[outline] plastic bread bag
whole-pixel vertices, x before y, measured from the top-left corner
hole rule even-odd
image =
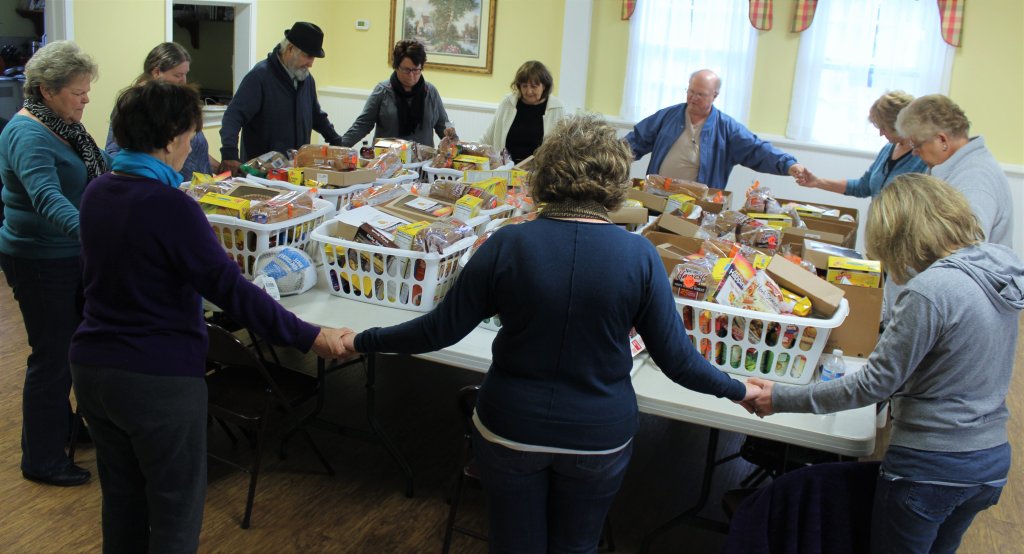
[[[458,154],[461,155],[463,154],[488,158],[492,169],[502,166],[504,161],[499,151],[494,146],[482,143],[468,142],[460,142],[458,145]]]
[[[211,176],[194,173],[191,186],[186,190],[186,194],[197,201],[208,193],[226,194],[234,187],[234,183],[229,180],[218,180]]]
[[[435,155],[431,164],[435,168],[451,168],[454,157],[459,154],[459,140],[454,128],[449,127],[444,130],[444,135],[438,144]]]
[[[736,307],[767,313],[776,314],[782,313],[786,308],[786,302],[778,285],[763,271],[757,271],[753,278],[746,285],[741,296],[732,304]]]
[[[767,198],[774,197],[769,187],[760,185],[759,181],[755,180],[751,187],[747,189],[745,196],[744,209],[751,212],[766,213],[766,202]]]
[[[681,180],[654,174],[650,174],[645,177],[643,190],[657,195],[666,197],[680,193],[688,195],[698,200],[702,200],[707,196],[708,190],[708,186],[704,184],[691,181]]]
[[[403,166],[401,157],[397,152],[389,151],[375,159],[369,168],[376,172],[379,179],[388,179],[395,175]]]
[[[806,223],[803,222],[798,210],[796,208],[795,204],[790,203],[783,206],[780,212],[788,216],[792,219],[791,227],[796,228],[806,228]]]
[[[294,165],[298,167],[327,167],[339,171],[345,171],[358,168],[359,158],[357,150],[353,148],[325,145],[314,145],[308,144],[300,147],[297,152]]]
[[[307,190],[290,191],[274,197],[267,200],[253,203],[248,213],[248,219],[256,223],[275,223],[309,214],[313,211],[313,189]]]
[[[746,226],[738,233],[737,240],[739,243],[757,248],[766,249],[773,252],[778,248],[781,243],[781,230],[765,225],[761,226]]]
[[[386,184],[373,186],[354,195],[350,202],[352,208],[367,206],[373,206],[385,203],[397,198],[408,193],[402,185],[395,183]]]
[[[414,162],[423,162],[432,159],[438,151],[433,147],[417,143],[413,152],[414,158]]]
[[[456,202],[465,195],[470,195],[481,198],[482,202],[480,206],[484,211],[496,208],[501,202],[500,198],[482,189],[474,187],[473,184],[460,181],[438,179],[431,183],[427,183],[417,186],[414,192],[419,195],[449,202]]]
[[[270,151],[250,160],[240,166],[241,172],[260,177],[265,177],[270,169],[279,169],[289,167],[289,160],[281,153],[274,151]]]
[[[473,235],[474,229],[457,219],[451,219],[434,222],[416,234],[413,240],[412,250],[422,252],[441,254],[448,247],[465,238]]]

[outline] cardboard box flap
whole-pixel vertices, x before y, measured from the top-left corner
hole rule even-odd
[[[812,301],[812,310],[825,317],[832,317],[839,306],[844,296],[844,291],[836,286],[827,282],[800,266],[776,254],[771,260],[766,269],[769,275],[782,287],[799,294],[806,296]]]

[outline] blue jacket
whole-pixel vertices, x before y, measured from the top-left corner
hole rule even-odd
[[[713,188],[724,189],[734,165],[741,165],[760,172],[778,175],[786,175],[790,167],[798,162],[795,157],[779,150],[766,141],[761,140],[744,126],[713,106],[711,112],[704,124],[700,140],[700,165],[697,181]],[[658,174],[662,163],[669,150],[682,134],[686,107],[685,103],[660,110],[636,124],[633,131],[626,136],[636,160],[651,152],[648,174]]]
[[[927,172],[927,167],[919,157],[911,153],[906,154],[895,163],[891,171],[887,171],[887,164],[895,145],[887,144],[881,150],[875,160],[863,176],[858,179],[848,179],[845,195],[857,197],[874,197],[880,194],[881,190],[899,175],[907,173],[923,173]]]
[[[258,62],[243,79],[224,114],[220,132],[222,160],[237,160],[246,161],[270,151],[285,153],[290,149],[295,149],[310,142],[311,132],[315,129],[331,145],[341,145],[341,138],[318,103],[315,81],[311,75],[294,87],[290,76],[278,58],[279,45],[262,61]],[[241,147],[238,138],[241,129]]]
[[[646,239],[612,225],[543,219],[499,229],[472,257],[443,301],[430,313],[396,327],[368,329],[356,336],[355,345],[360,352],[415,353],[433,351],[458,342],[488,316],[500,315],[502,325],[492,345],[492,363],[481,388],[476,409],[483,426],[502,438],[525,444],[589,451],[609,450],[624,445],[635,433],[639,423],[636,397],[630,378],[632,363],[627,335],[632,327],[642,335],[652,358],[671,380],[693,390],[735,400],[743,398],[744,387],[701,357],[687,336],[676,307],[664,269],[653,245]]]

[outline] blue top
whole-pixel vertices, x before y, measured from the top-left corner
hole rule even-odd
[[[638,430],[638,410],[630,376],[632,362],[627,335],[633,326],[642,335],[651,356],[669,378],[690,389],[738,400],[746,393],[743,385],[707,363],[696,351],[682,326],[662,263],[650,241],[613,225],[542,219],[500,229],[473,256],[444,300],[431,312],[397,327],[369,329],[356,336],[356,349],[363,352],[415,353],[432,351],[454,344],[470,332],[484,318],[499,314],[502,325],[492,345],[492,363],[478,396],[477,415],[486,428],[499,436],[519,443],[587,451],[609,450],[625,444]]]
[[[0,180],[3,184],[2,195],[5,216],[0,231],[0,252],[11,256],[35,259],[48,259],[79,256],[79,203],[88,179],[86,166],[73,148],[35,119],[24,115],[15,115],[0,135]]]
[[[341,137],[336,131],[318,102],[315,80],[311,74],[296,87],[278,57],[278,45],[265,59],[257,63],[243,79],[224,114],[220,131],[222,160],[239,160],[243,162],[271,151],[287,154],[288,150],[310,143],[311,133],[315,129],[330,145],[341,145]],[[239,133],[241,129],[241,143],[239,147]]]
[[[209,147],[208,142],[201,130],[196,132],[191,142],[191,152],[187,157],[180,172],[185,181],[191,181],[193,173],[211,174],[214,168],[211,168],[209,160]],[[108,129],[107,139],[105,148],[108,154],[112,157],[116,156],[121,150],[120,146],[116,142],[112,133],[112,129]]]
[[[696,181],[721,190],[726,187],[730,173],[735,165],[742,165],[759,172],[786,176],[789,168],[797,162],[796,158],[775,148],[771,143],[761,140],[740,123],[713,107],[703,126],[700,139],[700,166]],[[636,160],[651,152],[648,174],[658,174],[662,163],[670,149],[682,134],[687,103],[683,103],[660,110],[636,124],[633,130],[625,137],[633,151]]]
[[[874,197],[879,195],[882,189],[892,181],[896,176],[907,173],[923,173],[927,172],[927,167],[922,160],[911,152],[906,153],[889,168],[888,164],[894,147],[890,142],[883,147],[874,161],[864,175],[858,179],[848,179],[845,195],[857,197]]]
[[[319,331],[317,327],[304,323],[243,277],[236,263],[225,254],[199,204],[179,190],[155,180],[107,173],[92,181],[81,199],[81,233],[85,303],[83,320],[73,338],[68,357],[72,363],[88,366],[109,367],[151,375],[204,377],[207,340],[200,296],[208,299],[260,337],[308,351]]]

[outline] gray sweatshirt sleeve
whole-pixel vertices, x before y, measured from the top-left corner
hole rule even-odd
[[[367,99],[362,112],[356,119],[350,127],[341,138],[340,143],[342,146],[351,147],[366,136],[376,125],[378,120],[380,107],[383,95],[389,92],[386,88],[378,84]]]
[[[774,412],[797,412],[830,413],[870,405],[887,399],[900,389],[922,360],[932,349],[942,326],[938,312],[932,303],[915,291],[905,289],[898,298],[889,324],[864,368],[840,379],[803,386],[792,386],[777,384],[773,387],[772,404]]]

